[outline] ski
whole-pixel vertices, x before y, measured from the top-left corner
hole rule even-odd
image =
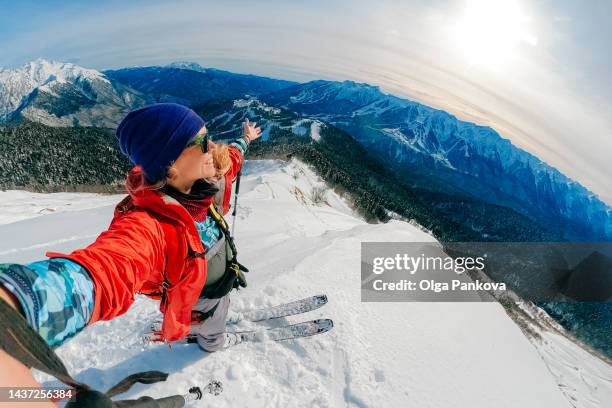
[[[308,321],[264,330],[235,332],[226,332],[224,348],[226,349],[245,342],[282,341],[313,336],[330,331],[333,327],[333,321],[330,319],[315,319],[317,320]],[[186,337],[186,344],[197,343],[197,335],[191,334]]]
[[[270,320],[301,314],[318,309],[328,302],[327,295],[316,295],[291,302],[275,306],[258,309],[242,313],[238,313],[231,317],[227,322],[229,324],[236,324],[242,321],[246,321],[259,323]],[[191,325],[195,328],[202,324],[201,313],[193,311]],[[162,321],[158,320],[152,323],[149,330],[153,333],[161,331]]]
[[[328,300],[326,295],[316,295],[310,297],[283,304],[276,306],[258,309],[239,314],[234,318],[229,320],[228,322],[234,324],[242,320],[253,322],[260,322],[305,313],[317,309],[326,304]]]
[[[228,348],[246,342],[277,341],[282,341],[312,336],[327,332],[333,328],[333,321],[330,319],[315,319],[317,320],[307,321],[263,330],[232,332],[225,332],[225,341],[224,348]],[[144,343],[154,343],[162,341],[158,333],[151,333],[143,337]],[[186,338],[177,342],[189,344],[197,343],[197,334],[189,334]]]

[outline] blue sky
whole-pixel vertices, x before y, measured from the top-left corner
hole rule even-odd
[[[211,67],[301,81],[316,79],[351,79],[381,86],[382,90],[449,111],[463,119],[493,127],[518,146],[528,150],[612,203],[612,78],[611,27],[606,20],[612,13],[612,1],[533,0],[363,1],[191,1],[72,1],[6,2],[0,15],[0,67],[16,67],[40,57],[79,64],[88,68],[102,69],[160,64],[187,59]]]

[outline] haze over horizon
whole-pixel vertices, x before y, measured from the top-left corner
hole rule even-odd
[[[4,45],[0,57],[0,67],[13,68],[38,58],[68,62],[100,70],[134,66],[163,65],[176,61],[193,61],[203,66],[302,82],[315,79],[352,80],[379,86],[383,91],[447,111],[464,120],[490,126],[519,147],[533,154],[591,190],[607,203],[612,203],[612,137],[612,60],[607,49],[612,30],[605,20],[612,12],[612,5],[602,1],[589,2],[588,7],[569,0],[528,2],[516,0],[438,0],[425,3],[387,0],[374,3],[364,1],[342,2],[338,1],[297,4],[269,0],[255,4],[245,1],[218,4],[208,1],[172,3],[157,1],[135,1],[125,4],[115,0],[101,4],[85,2],[76,4],[54,0],[42,3],[23,1],[5,6],[0,21],[0,39]]]

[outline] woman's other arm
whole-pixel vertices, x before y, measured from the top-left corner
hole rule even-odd
[[[232,165],[228,171],[229,177],[226,173],[226,178],[232,181],[235,181],[237,175],[241,169],[249,144],[253,141],[261,137],[261,129],[255,126],[257,122],[251,123],[247,118],[243,124],[243,133],[241,137],[228,145],[230,146],[229,153]]]

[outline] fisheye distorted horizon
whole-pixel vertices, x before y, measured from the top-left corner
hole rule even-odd
[[[590,189],[608,203],[612,203],[612,163],[609,159],[612,143],[612,80],[608,75],[612,62],[606,47],[612,33],[604,19],[612,10],[612,6],[603,1],[588,2],[540,0],[438,0],[431,2],[387,1],[316,1],[300,4],[268,0],[260,2],[234,1],[221,4],[207,1],[164,2],[158,1],[79,3],[52,0],[47,2],[24,1],[5,6],[0,21],[0,39],[3,43],[0,67],[17,67],[38,58],[69,62],[99,70],[134,66],[163,65],[176,61],[190,61],[209,67],[299,81],[318,79],[353,80],[379,86],[384,91],[448,111],[461,119],[492,127],[516,145],[532,153]]]

